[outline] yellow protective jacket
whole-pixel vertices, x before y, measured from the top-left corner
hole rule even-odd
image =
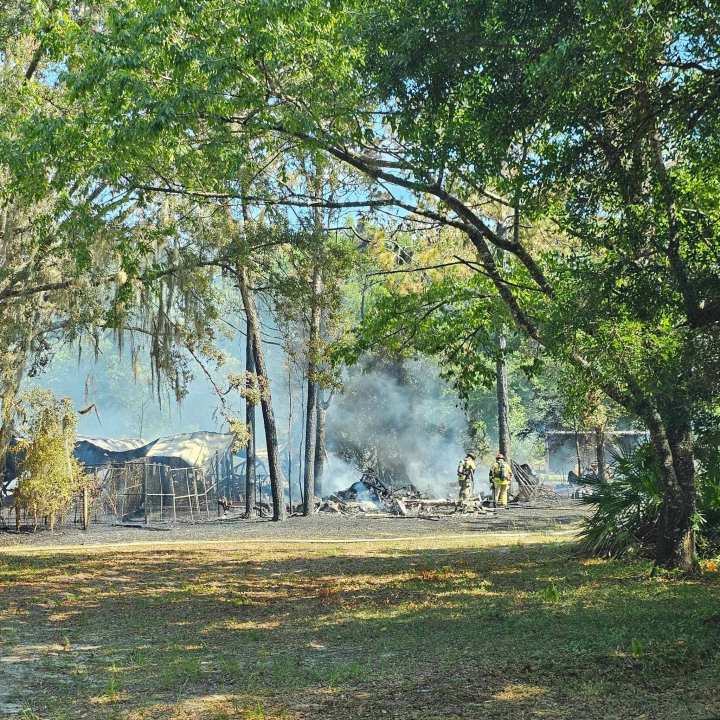
[[[458,467],[458,478],[464,478],[468,480],[472,479],[474,471],[476,468],[476,464],[473,459],[468,457],[461,461]]]
[[[507,461],[499,460],[491,466],[489,473],[490,482],[499,485],[505,485],[510,483],[512,473],[510,465]]]

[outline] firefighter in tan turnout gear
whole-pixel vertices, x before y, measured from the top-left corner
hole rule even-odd
[[[457,472],[458,476],[459,492],[459,501],[461,509],[466,511],[472,509],[473,499],[474,472],[476,468],[475,455],[468,452],[463,460],[459,463]]]
[[[501,452],[496,455],[496,461],[489,470],[489,478],[493,491],[493,507],[499,506],[506,508],[508,504],[508,490],[511,478],[511,467]]]

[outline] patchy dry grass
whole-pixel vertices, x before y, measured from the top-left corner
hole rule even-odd
[[[338,545],[229,544],[31,551],[17,549],[0,555],[0,716],[15,709],[23,719],[168,720],[411,718],[417,719],[498,718],[678,718],[700,720],[720,717],[720,581],[716,572],[694,581],[649,580],[647,564],[577,559],[572,545],[535,538],[507,547],[508,537],[481,537]]]

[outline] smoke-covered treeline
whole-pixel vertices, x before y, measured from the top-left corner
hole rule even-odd
[[[455,465],[466,448],[472,445],[467,418],[456,393],[440,378],[438,369],[430,360],[385,361],[367,356],[356,366],[343,371],[338,385],[328,394],[327,427],[327,463],[323,494],[349,486],[366,470],[396,485],[411,483],[432,494],[455,492]],[[26,385],[48,388],[61,397],[70,397],[76,409],[93,408],[79,417],[78,432],[83,435],[120,438],[152,437],[201,430],[227,431],[215,389],[198,367],[188,385],[186,399],[179,402],[167,392],[158,396],[145,355],[134,359],[128,349],[119,351],[111,336],[102,339],[97,353],[79,353],[71,345],[56,353],[41,376],[27,379]],[[275,405],[283,465],[292,485],[295,499],[299,498],[304,440],[303,373],[280,343],[267,345],[271,382],[275,390]],[[215,383],[225,386],[228,377],[245,367],[243,336],[221,343],[225,358],[222,367],[212,369]],[[258,433],[258,444],[262,449],[265,439],[261,426]],[[494,408],[489,407],[485,422],[492,423]],[[273,318],[266,312],[268,326]]]

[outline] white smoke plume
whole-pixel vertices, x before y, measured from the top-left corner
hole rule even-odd
[[[333,401],[328,412],[328,445],[331,452],[346,462],[335,473],[327,472],[326,487],[341,488],[351,473],[348,466],[355,471],[355,479],[366,469],[375,472],[382,480],[398,485],[409,483],[436,497],[457,493],[456,468],[465,451],[468,440],[466,418],[452,389],[440,378],[437,367],[428,360],[407,361],[401,364],[373,358],[367,358],[345,375],[343,393]]]

